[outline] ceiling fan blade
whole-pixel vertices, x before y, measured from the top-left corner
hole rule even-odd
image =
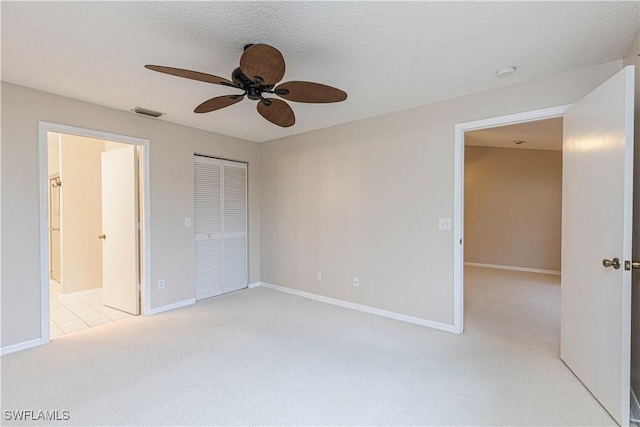
[[[302,81],[291,81],[278,85],[275,89],[275,93],[281,97],[293,102],[316,103],[331,103],[344,101],[347,97],[347,93],[337,88],[322,84]]]
[[[226,95],[212,98],[202,103],[195,108],[194,113],[205,113],[210,112],[224,108],[239,102],[244,99],[244,95]]]
[[[257,107],[258,112],[267,120],[281,127],[291,127],[295,122],[295,116],[293,111],[287,103],[281,100],[274,98],[268,98],[266,103],[262,100],[258,102]]]
[[[285,61],[280,51],[266,44],[255,44],[245,50],[240,59],[240,70],[251,80],[266,86],[272,85],[280,81],[284,77],[285,71]]]
[[[233,87],[238,87],[233,82],[224,78],[209,74],[189,70],[155,65],[144,65],[147,69],[163,73],[194,80]]]

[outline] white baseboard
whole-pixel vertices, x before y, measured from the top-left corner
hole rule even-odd
[[[172,310],[190,305],[194,304],[196,302],[195,298],[191,298],[186,300],[181,301],[171,304],[152,309],[144,313],[146,315],[153,315]]]
[[[88,290],[71,293],[65,294],[60,294],[58,298],[59,301],[68,301],[82,296],[93,295],[98,293],[102,291],[102,287],[97,288],[89,289]]]
[[[261,282],[253,282],[248,284],[248,288],[251,289],[256,287],[261,286]]]
[[[43,344],[41,338],[32,340],[0,348],[0,355],[4,355],[12,353],[31,348],[39,346]]]
[[[261,286],[267,288],[306,298],[317,301],[342,307],[397,320],[419,325],[448,332],[455,333],[454,326],[442,323],[384,310],[363,305],[332,298],[294,289],[265,282],[255,282],[259,284],[253,287]]]
[[[538,273],[556,275],[560,275],[561,273],[560,271],[530,268],[513,266],[499,265],[481,263],[471,262],[464,262],[464,266],[471,266],[488,268],[508,270],[526,272]]]

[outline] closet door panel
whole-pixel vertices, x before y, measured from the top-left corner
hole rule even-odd
[[[224,292],[229,292],[247,287],[248,283],[247,272],[247,253],[246,236],[230,237],[225,236],[224,245],[225,243],[225,275]]]
[[[247,287],[248,282],[247,225],[247,165],[243,163],[223,161],[223,243],[224,251],[223,255],[224,271],[224,292],[229,292]]]
[[[221,251],[222,242],[220,238],[215,239],[195,240],[195,296],[197,300],[219,295],[223,293],[222,282],[222,268],[221,263],[222,249]]]
[[[195,156],[195,213],[194,222],[195,244],[195,299],[199,300],[223,293],[223,284],[224,270],[222,260],[222,220],[222,161],[218,159],[213,159],[200,156]]]

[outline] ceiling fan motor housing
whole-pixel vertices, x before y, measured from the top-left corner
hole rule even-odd
[[[260,100],[262,97],[262,91],[260,88],[251,86],[253,87],[250,87],[246,88],[247,92],[247,97],[252,100]]]
[[[260,100],[262,97],[262,92],[266,90],[270,90],[273,86],[263,86],[258,83],[254,82],[245,75],[239,67],[233,71],[232,76],[232,80],[236,85],[242,89],[246,90],[248,98],[254,100]]]

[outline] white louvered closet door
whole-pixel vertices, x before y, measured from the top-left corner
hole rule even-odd
[[[229,292],[244,288],[248,286],[247,266],[247,164],[223,160],[223,248],[224,292]]]
[[[195,161],[195,215],[194,222],[195,244],[195,296],[196,300],[223,294],[222,245],[222,160],[196,156]]]
[[[247,169],[246,164],[199,156],[195,156],[195,217],[194,221],[195,241],[195,278],[196,286],[195,293],[196,301],[247,287]]]

